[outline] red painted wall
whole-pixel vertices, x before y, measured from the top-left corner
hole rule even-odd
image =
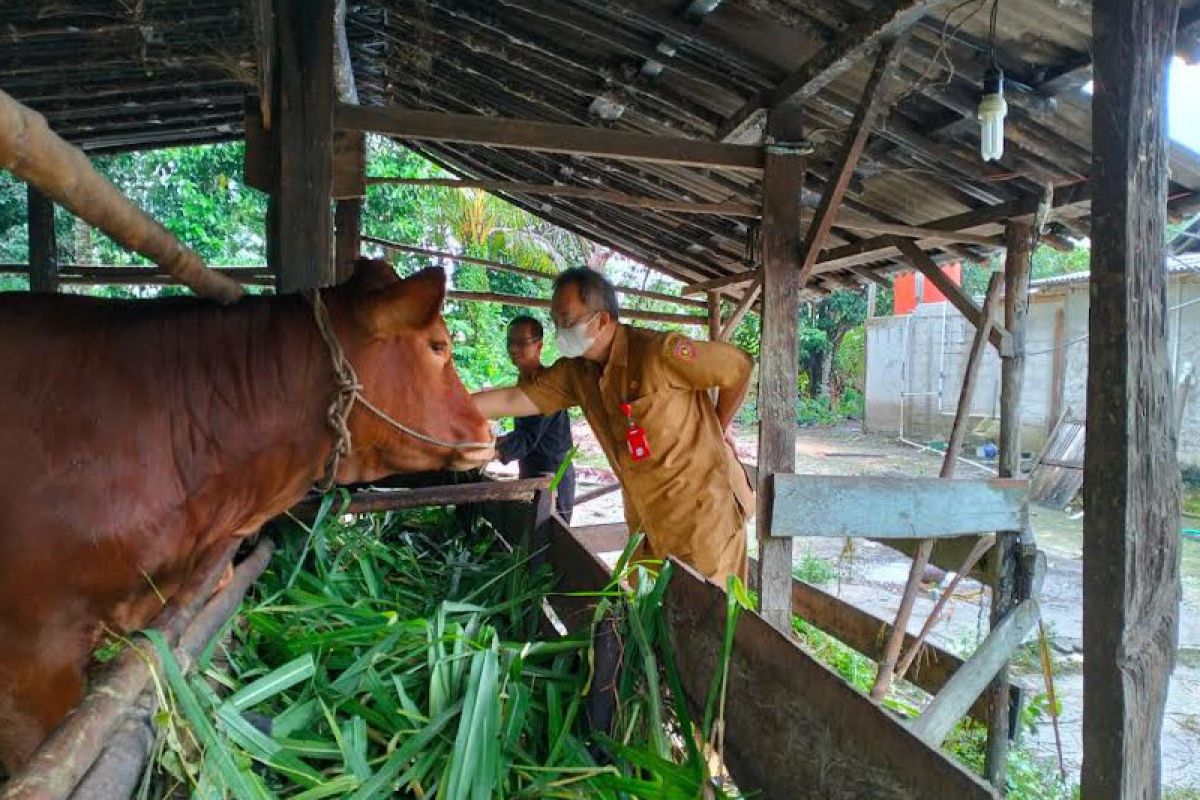
[[[907,315],[920,303],[933,303],[944,302],[947,298],[928,280],[921,280],[921,297],[917,295],[918,275],[915,271],[903,275],[895,279],[893,285],[894,315]],[[961,285],[962,275],[962,262],[955,261],[942,265],[943,272],[957,285]]]

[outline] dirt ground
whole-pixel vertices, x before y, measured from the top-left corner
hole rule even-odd
[[[1038,544],[1048,555],[1048,573],[1040,600],[1056,666],[1056,690],[1062,707],[1061,726],[1065,762],[1070,774],[1077,777],[1082,755],[1082,564],[1082,520],[1068,514],[1035,507],[1031,513]],[[1200,789],[1200,702],[1200,542],[1184,539],[1184,591],[1178,664],[1171,681],[1162,740],[1164,784],[1169,787]],[[863,433],[856,425],[802,429],[797,440],[797,471],[803,473],[892,476],[936,476],[941,455],[903,445],[888,437]],[[883,618],[893,618],[908,573],[909,559],[885,547],[869,542],[857,542],[852,553],[845,553],[843,539],[798,539],[796,562],[813,555],[833,566],[834,576],[822,587]],[[986,599],[979,585],[964,579],[933,637],[937,644],[967,656],[986,633]],[[574,426],[575,440],[580,446],[580,494],[612,479],[603,455],[584,422]],[[586,503],[575,511],[574,526],[621,521],[621,500],[618,492]],[[1015,677],[1026,685],[1030,698],[1044,692],[1044,683],[1031,646],[1014,665]],[[1053,729],[1048,720],[1023,736],[1029,747],[1051,761],[1056,757]],[[909,629],[915,634],[935,602],[931,592],[921,592]],[[751,429],[738,431],[739,455],[750,464],[755,460],[755,433]],[[960,463],[959,478],[989,474]]]

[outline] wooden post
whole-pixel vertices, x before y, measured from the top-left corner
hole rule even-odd
[[[788,148],[802,140],[802,115],[797,107],[773,108],[768,116],[768,140],[764,165],[762,237],[762,317],[758,399],[759,417],[757,531],[759,553],[758,574],[761,615],[780,631],[791,632],[792,540],[771,538],[772,503],[770,475],[795,472],[796,423],[795,406],[797,391],[799,278],[801,261],[800,200],[804,171],[804,158]]]
[[[721,335],[721,296],[719,292],[711,291],[707,293],[709,331],[709,337],[710,341],[716,341],[720,339]]]
[[[1179,6],[1178,0],[1097,0],[1093,7],[1095,90],[1093,101],[1093,186],[1089,356],[1084,498],[1083,595],[1084,690],[1082,796],[1092,800],[1159,797],[1161,781],[1160,740],[1168,682],[1177,645],[1180,598],[1180,490],[1167,337],[1167,311],[1164,254],[1167,179],[1165,90]]]
[[[30,292],[53,293],[58,290],[58,271],[56,233],[54,226],[54,202],[31,185],[27,192],[28,209],[27,214],[28,224],[29,288]]]
[[[276,0],[277,79],[271,128],[276,161],[276,187],[268,213],[268,255],[276,275],[278,291],[282,294],[334,284],[335,279],[332,246],[332,149],[334,86],[334,0]]]
[[[1010,337],[1011,352],[1001,359],[1000,432],[998,471],[1000,477],[1020,477],[1021,457],[1021,405],[1025,360],[1024,353],[1029,281],[1032,263],[1033,229],[1030,222],[1008,222],[1005,231],[1006,250],[1005,269],[1005,325]],[[998,673],[989,690],[991,701],[991,718],[988,731],[985,774],[994,785],[1003,786],[1010,728],[1010,708],[1007,666]],[[996,561],[998,574],[993,586],[991,609],[991,625],[996,626],[1022,598],[1019,592],[1020,531],[1003,531],[998,535]]]
[[[335,257],[336,279],[339,284],[351,276],[354,262],[361,252],[361,223],[363,198],[348,198],[335,201]]]

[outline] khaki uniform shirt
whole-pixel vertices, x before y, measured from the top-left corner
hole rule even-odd
[[[631,533],[645,533],[642,558],[662,559],[674,555],[723,586],[728,575],[746,576],[746,519],[753,514],[754,496],[738,458],[726,442],[707,388],[737,388],[753,369],[750,356],[734,346],[719,342],[695,341],[681,335],[619,325],[608,362],[604,367],[582,358],[564,358],[518,385],[543,414],[580,405],[623,488],[626,520]],[[631,403],[633,424],[644,428],[651,456],[639,461],[632,460],[626,441],[628,422],[619,405]]]

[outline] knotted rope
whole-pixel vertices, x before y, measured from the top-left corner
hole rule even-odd
[[[306,294],[312,308],[316,327],[329,352],[336,383],[326,414],[326,421],[334,436],[334,445],[325,462],[325,474],[316,487],[321,491],[328,491],[334,484],[341,458],[350,454],[353,446],[348,419],[356,401],[393,428],[413,438],[431,445],[453,450],[467,450],[493,447],[495,441],[479,442],[467,441],[451,442],[423,433],[401,423],[369,401],[363,393],[363,387],[333,328],[332,322],[319,292],[314,290]]]

